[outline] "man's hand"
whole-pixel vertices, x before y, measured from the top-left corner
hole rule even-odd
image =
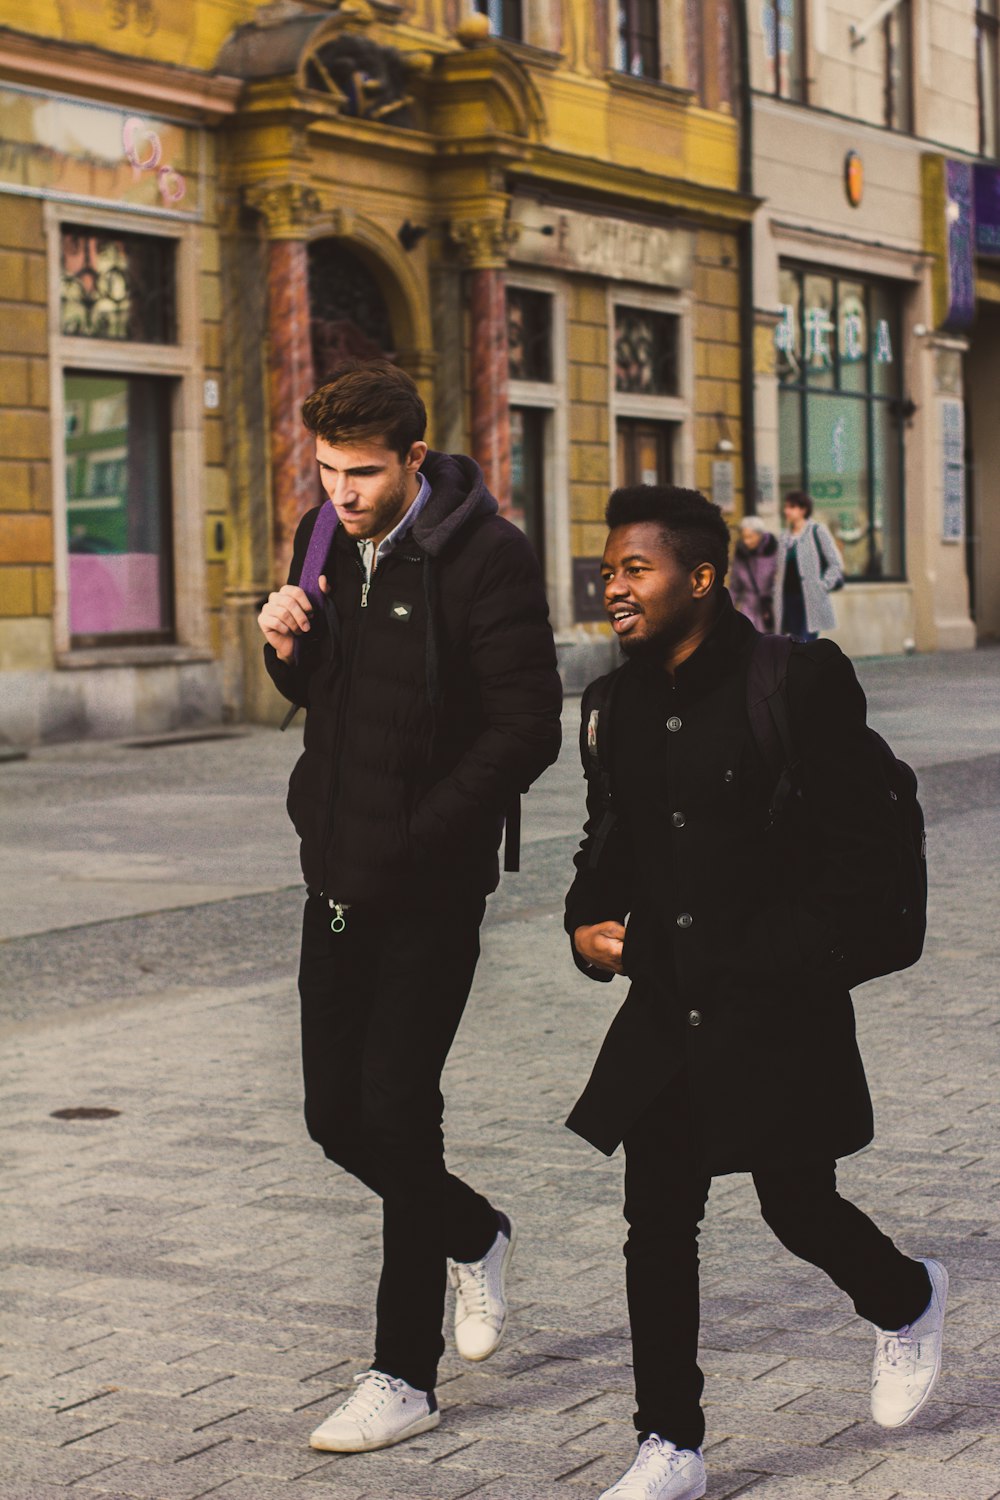
[[[258,624],[268,643],[274,648],[280,660],[287,661],[292,657],[296,637],[310,630],[310,617],[313,607],[306,593],[296,585],[287,584],[279,590],[270,594],[258,617]],[[322,575],[319,579],[319,587],[325,595],[328,591],[327,579]]]
[[[626,928],[616,921],[607,921],[598,924],[577,927],[573,934],[573,943],[578,954],[588,963],[616,974],[624,974],[621,959]]]

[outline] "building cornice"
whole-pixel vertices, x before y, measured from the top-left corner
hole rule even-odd
[[[0,26],[0,78],[8,82],[56,92],[80,95],[99,101],[151,109],[211,125],[236,112],[243,85],[241,80],[121,55],[99,48],[34,37]]]

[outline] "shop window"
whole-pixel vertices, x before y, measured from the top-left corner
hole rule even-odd
[[[616,486],[649,485],[665,485],[673,482],[673,456],[674,438],[678,424],[630,418],[618,418],[616,422]]]
[[[678,394],[679,367],[678,356],[680,318],[673,314],[625,307],[615,307],[615,391],[629,394],[674,396]]]
[[[659,0],[619,0],[618,16],[616,66],[618,71],[637,77],[659,79],[661,75],[659,26]]]
[[[1000,0],[976,0],[976,44],[978,87],[979,129],[979,150],[981,155],[993,158],[1000,156],[1000,53]]]
[[[764,0],[762,12],[766,74],[770,91],[780,98],[801,102],[807,101],[805,14],[805,0]]]
[[[506,294],[509,374],[510,379],[543,382],[552,382],[552,296],[548,293],[509,287]]]
[[[489,17],[491,34],[512,40],[519,41],[523,40],[523,31],[522,0],[474,0],[474,10]]]
[[[545,568],[545,510],[544,485],[546,425],[550,415],[544,408],[511,406],[510,411],[511,451],[511,484],[512,506],[509,518],[524,531],[534,547],[544,574]]]
[[[171,540],[170,412],[173,382],[167,378],[67,370],[64,374],[65,454],[70,637],[73,646],[156,643],[173,638]]]
[[[319,239],[308,246],[310,321],[314,371],[317,384],[327,380],[338,365],[349,359],[395,358],[392,329],[382,290],[375,276],[364,262],[335,239]]]
[[[817,516],[831,528],[843,555],[846,575],[852,579],[904,577],[903,538],[903,409],[899,342],[900,310],[898,293],[888,284],[785,265],[780,272],[781,317],[775,333],[779,387],[780,490],[804,489],[813,497]]]
[[[883,22],[883,30],[885,61],[884,108],[884,123],[891,130],[910,133],[913,129],[912,26],[911,0],[899,0],[896,5]]]
[[[61,229],[60,333],[68,336],[143,343],[173,344],[177,337],[175,301],[175,243],[166,239],[115,231],[103,231],[66,224]]]

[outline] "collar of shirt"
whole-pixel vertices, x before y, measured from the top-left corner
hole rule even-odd
[[[410,530],[430,497],[431,489],[425,476],[420,472],[418,476],[420,483],[417,495],[408,509],[397,525],[379,544],[377,552],[371,539],[359,539],[357,544],[366,579],[370,583],[373,571],[377,566],[399,543]]]

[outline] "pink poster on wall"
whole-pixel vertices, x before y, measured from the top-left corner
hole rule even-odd
[[[162,628],[160,589],[160,558],[154,554],[69,554],[70,627],[72,635],[120,634],[156,631]]]

